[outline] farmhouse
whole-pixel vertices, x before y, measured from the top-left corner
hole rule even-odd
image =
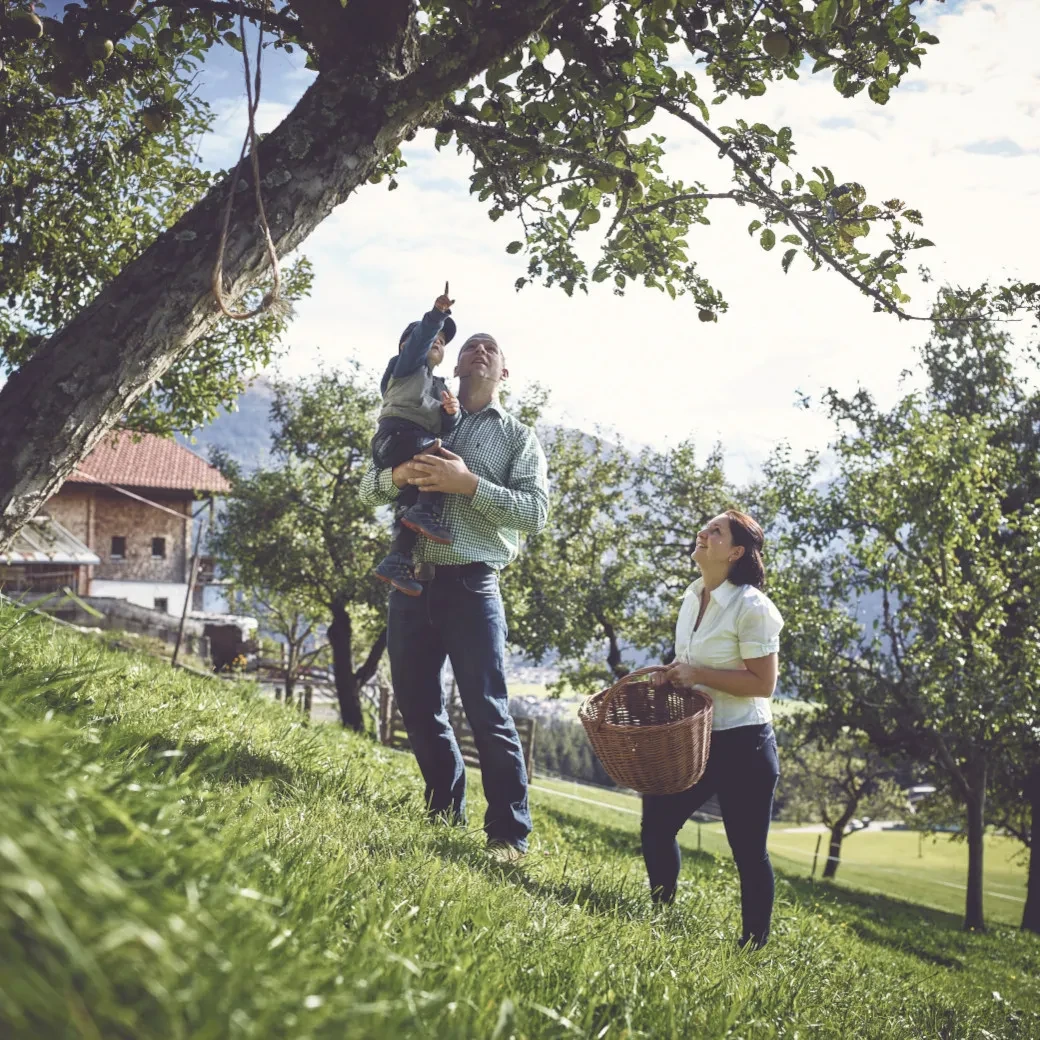
[[[136,605],[180,617],[189,588],[193,543],[194,517],[211,506],[213,496],[226,493],[231,487],[217,469],[183,446],[154,435],[120,431],[106,437],[74,471],[33,522],[24,527],[5,554],[0,554],[0,582],[6,591],[47,592],[67,586],[80,595],[125,600]]]

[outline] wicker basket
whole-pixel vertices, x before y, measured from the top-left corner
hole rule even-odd
[[[579,717],[606,772],[620,785],[644,794],[671,794],[687,790],[702,777],[708,760],[712,722],[712,703],[709,697],[697,690],[677,688],[668,683],[656,687],[650,674],[663,669],[656,667],[632,673],[613,686],[586,699],[579,708]]]

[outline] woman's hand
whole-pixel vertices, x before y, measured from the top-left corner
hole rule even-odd
[[[665,666],[663,670],[654,674],[655,685],[661,685],[667,682],[675,686],[691,688],[701,682],[701,669],[693,665],[677,661],[673,661],[670,665]]]

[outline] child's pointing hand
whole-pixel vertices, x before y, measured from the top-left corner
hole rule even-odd
[[[455,301],[449,298],[449,284],[446,280],[444,293],[437,298],[434,304],[435,308],[443,313],[449,310]]]

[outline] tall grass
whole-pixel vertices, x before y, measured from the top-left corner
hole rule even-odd
[[[522,869],[498,868],[485,858],[480,831],[426,825],[412,761],[331,727],[314,727],[238,685],[196,678],[141,658],[113,653],[9,611],[0,611],[0,1035],[16,1038],[199,1038],[506,1037],[979,1038],[1040,1036],[1040,942],[1009,929],[977,937],[913,916],[883,901],[780,885],[774,941],[758,955],[737,951],[737,886],[730,864],[706,855],[688,857],[680,901],[671,911],[652,912],[633,834],[539,808],[532,854]],[[474,791],[473,821],[481,819],[481,799]]]

